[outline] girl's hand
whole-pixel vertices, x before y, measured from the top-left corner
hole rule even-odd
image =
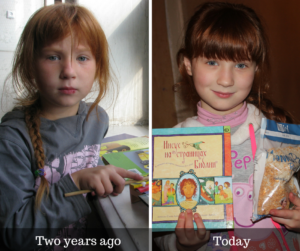
[[[207,243],[210,237],[210,231],[206,231],[206,230],[200,215],[197,213],[194,214],[194,222],[195,220],[197,226],[197,230],[194,230],[193,219],[193,214],[191,209],[187,209],[185,213],[180,213],[175,231],[176,236],[177,238],[176,242],[176,246],[179,251],[184,250],[196,250],[203,246],[206,242]]]
[[[143,177],[137,174],[127,170],[110,165],[105,166],[98,166],[94,168],[88,168],[75,172],[71,174],[74,181],[79,190],[84,190],[89,189],[93,190],[92,195],[105,196],[110,194],[117,195],[119,194],[124,190],[125,182],[124,178],[129,178],[142,181]]]
[[[290,201],[294,204],[293,210],[289,209],[281,210],[274,209],[270,210],[270,214],[272,215],[272,219],[276,222],[285,225],[286,228],[293,231],[300,232],[300,199],[291,192],[289,196]]]

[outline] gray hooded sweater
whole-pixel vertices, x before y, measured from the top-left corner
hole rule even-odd
[[[89,214],[91,210],[84,196],[64,197],[64,194],[78,190],[72,179],[70,174],[84,168],[97,167],[99,159],[100,144],[108,129],[108,116],[102,108],[94,109],[89,116],[87,121],[86,116],[90,105],[81,101],[77,115],[52,121],[41,118],[40,132],[42,137],[44,151],[46,156],[45,165],[46,178],[50,185],[50,192],[48,198],[44,196],[40,209],[35,210],[35,200],[36,190],[40,182],[39,178],[35,179],[34,172],[37,168],[33,147],[24,120],[24,112],[20,110],[15,110],[6,114],[3,118],[0,128],[0,250],[29,250],[35,248],[36,236],[43,236],[47,238],[55,237],[58,230],[78,221],[83,217]]]

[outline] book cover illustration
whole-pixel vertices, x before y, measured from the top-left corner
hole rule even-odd
[[[117,141],[128,139],[134,138],[137,137],[129,134],[122,133],[124,134],[113,135],[115,136],[113,136],[105,137],[102,141],[100,151],[102,151],[107,147],[103,147],[102,149],[103,144],[112,142]],[[103,161],[102,157],[101,152],[99,153],[100,159],[99,157],[98,165],[105,165],[105,163]]]
[[[103,157],[104,163],[107,164],[111,164],[117,167],[119,167],[139,174],[144,176],[148,174],[149,170],[149,149],[144,149],[140,150],[128,151],[123,151],[114,153],[106,154]]]
[[[142,137],[130,137],[132,138],[127,137],[120,140],[116,140],[108,142],[102,143],[100,151],[100,156],[104,164],[111,164],[137,173],[141,175],[146,175],[149,171],[149,155],[148,151],[149,143],[149,138],[146,136]]]
[[[106,154],[120,152],[136,150],[145,149],[149,147],[149,138],[147,137],[136,137],[132,138],[129,138],[121,140],[114,141],[102,143],[101,146],[100,153],[100,157],[101,157]]]
[[[233,206],[232,183],[231,154],[230,131],[230,127],[199,127],[195,128],[186,128],[152,129],[153,172],[152,189],[152,225],[153,231],[170,231],[175,229],[179,214],[187,209],[189,209],[200,214],[207,229],[226,229],[233,228]]]

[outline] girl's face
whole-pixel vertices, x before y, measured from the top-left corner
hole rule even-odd
[[[208,59],[204,57],[198,57],[191,61],[184,57],[184,62],[188,73],[193,79],[195,87],[201,99],[202,108],[214,114],[221,115],[229,114],[236,111],[242,107],[244,101],[250,92],[253,82],[256,69],[256,65],[255,62],[249,61],[237,62],[214,59]]]
[[[186,198],[187,199],[191,199],[194,193],[195,187],[192,183],[186,182],[184,186],[183,187],[183,191]]]
[[[49,119],[58,119],[60,113],[63,117],[75,115],[78,111],[79,103],[90,91],[94,81],[96,70],[96,61],[88,45],[83,42],[79,44],[75,43],[71,51],[72,44],[71,37],[69,36],[61,40],[47,45],[40,51],[36,61],[36,80],[41,97],[42,105],[42,115]]]

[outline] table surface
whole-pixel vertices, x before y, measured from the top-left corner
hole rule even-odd
[[[114,246],[116,250],[149,250],[149,207],[147,206],[141,201],[132,204],[130,198],[130,187],[126,185],[121,195],[115,196],[109,196],[105,198],[97,198],[95,205],[109,235],[113,238],[120,238],[123,243],[119,246]],[[136,136],[142,136],[149,135],[149,131],[148,127],[140,126],[111,126],[106,136],[107,137],[113,136],[124,133]]]

